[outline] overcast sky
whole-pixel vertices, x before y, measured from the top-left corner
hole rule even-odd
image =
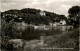
[[[80,0],[1,0],[1,11],[4,11],[12,9],[16,9],[29,8],[34,8],[48,11],[57,13],[58,14],[63,14],[67,16],[69,14],[67,12],[69,8],[73,7],[71,6],[76,6],[76,5],[80,6]]]

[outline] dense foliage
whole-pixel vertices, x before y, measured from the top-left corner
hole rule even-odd
[[[75,27],[73,28],[78,28],[80,23],[79,21],[80,19],[80,6],[75,6],[71,7],[68,11],[69,15],[69,17],[71,24]]]

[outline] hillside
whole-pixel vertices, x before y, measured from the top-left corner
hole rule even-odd
[[[14,19],[15,22],[20,22],[24,21],[25,23],[38,25],[39,24],[44,24],[48,25],[49,23],[60,22],[61,19],[62,21],[62,19],[66,21],[67,21],[67,19],[65,15],[60,15],[53,12],[45,11],[43,11],[39,9],[27,8],[25,8],[20,10],[14,9],[12,9],[1,13],[2,20],[3,19],[7,20],[6,21],[6,22],[10,22],[9,21]]]

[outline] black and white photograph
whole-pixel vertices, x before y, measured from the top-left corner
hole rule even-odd
[[[80,43],[79,39],[80,35],[79,36],[80,24],[80,0],[1,0],[0,3],[0,14],[1,12],[0,17],[0,51],[80,51],[79,49],[80,47],[79,43]]]

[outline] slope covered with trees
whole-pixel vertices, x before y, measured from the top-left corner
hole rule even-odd
[[[7,10],[9,11],[2,12],[2,19],[3,17],[6,21],[7,22],[8,22],[13,19],[15,20],[13,21],[20,22],[24,21],[25,23],[32,24],[37,24],[35,25],[42,24],[47,24],[48,26],[49,23],[58,22],[62,19],[66,20],[67,22],[67,19],[65,15],[60,15],[53,12],[44,11],[42,11],[46,14],[42,16],[43,15],[40,15],[41,10],[39,9],[27,8],[26,8],[19,10],[15,9]],[[22,19],[19,19],[20,18]]]

